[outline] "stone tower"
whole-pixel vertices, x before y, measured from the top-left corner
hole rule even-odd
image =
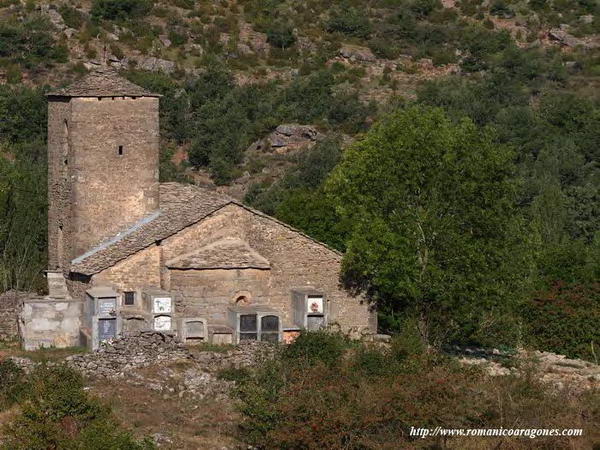
[[[48,94],[48,112],[49,222],[48,226],[49,266],[50,271],[68,271],[71,260],[89,251],[99,244],[158,209],[159,193],[158,173],[159,161],[159,97],[120,77],[111,68],[104,68],[89,74],[71,86]]]

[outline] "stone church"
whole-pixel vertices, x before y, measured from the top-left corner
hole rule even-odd
[[[350,295],[339,285],[341,254],[287,225],[226,196],[204,188],[176,183],[159,183],[159,97],[105,69],[91,73],[69,87],[48,94],[49,236],[49,296],[25,300],[19,321],[25,347],[83,345],[96,348],[101,341],[138,330],[151,329],[174,333],[184,342],[236,343],[242,340],[290,341],[303,329],[333,328],[356,335],[376,333],[376,316],[364,299]]]

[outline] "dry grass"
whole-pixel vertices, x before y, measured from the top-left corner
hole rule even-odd
[[[129,429],[137,436],[152,436],[158,433],[167,437],[170,441],[161,441],[161,448],[170,449],[215,449],[230,448],[240,444],[236,438],[238,415],[230,401],[207,398],[203,399],[194,399],[187,396],[180,399],[177,393],[152,390],[145,386],[135,386],[124,381],[117,382],[109,380],[96,380],[91,383],[91,391],[110,405],[116,416],[125,428]],[[158,368],[147,368],[137,372],[148,378],[156,379],[160,372]],[[182,371],[190,366],[185,364],[173,364],[170,369]]]

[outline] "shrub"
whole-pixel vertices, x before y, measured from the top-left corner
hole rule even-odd
[[[574,358],[584,358],[598,363],[600,359],[600,330],[597,325],[600,321],[600,284],[579,285],[556,282],[548,290],[541,292],[527,303],[523,316],[526,322],[526,337],[530,345],[541,350],[551,351]]]
[[[24,371],[16,365],[12,360],[7,359],[0,362],[0,411],[21,400],[26,390],[26,385],[24,382]]]
[[[101,20],[126,20],[146,15],[153,8],[153,0],[94,0],[91,10],[91,18],[96,21]]]
[[[329,32],[338,32],[350,36],[362,38],[367,38],[373,30],[368,16],[361,11],[351,7],[349,8],[337,9],[332,11],[329,19],[326,24],[326,30]]]
[[[268,42],[274,46],[283,49],[287,48],[291,46],[295,43],[296,39],[293,32],[293,29],[290,24],[280,21],[276,21],[269,26],[266,31]]]
[[[346,338],[339,334],[326,331],[318,331],[316,332],[304,332],[290,345],[284,349],[282,356],[283,360],[292,362],[302,365],[312,365],[318,362],[330,367],[336,366],[340,361],[341,357],[348,346],[348,342]]]
[[[517,422],[520,428],[564,426],[564,422],[589,430],[592,434],[581,442],[581,446],[594,442],[593,430],[600,413],[598,393],[567,396],[553,392],[540,383],[535,371],[524,372],[522,376],[488,377],[479,369],[462,365],[441,355],[433,353],[418,353],[398,361],[390,350],[358,343],[340,356],[336,350],[333,364],[325,364],[318,358],[310,365],[302,364],[307,356],[320,349],[305,341],[298,346],[299,353],[285,351],[275,359],[254,370],[236,391],[241,403],[240,408],[243,415],[242,432],[247,444],[267,449],[292,448],[362,449],[377,448],[415,448],[419,443],[409,433],[411,428],[419,426],[453,428],[511,427]],[[501,445],[504,438],[470,438],[453,438],[452,444],[458,448],[487,448],[491,445]],[[556,437],[538,437],[535,444],[552,446],[568,444],[568,438],[558,444]],[[307,338],[331,347],[330,337],[307,335]],[[428,448],[443,448],[446,441],[429,437]],[[531,440],[515,441],[515,448],[527,448]]]
[[[54,62],[66,62],[68,58],[68,51],[64,45],[57,45],[52,35],[54,28],[47,18],[38,14],[32,14],[22,22],[10,21],[4,20],[0,22],[0,57],[9,59],[15,62],[22,62],[26,67],[31,69],[39,64],[48,65]]]
[[[118,426],[109,409],[90,396],[84,391],[83,379],[78,373],[63,365],[49,366],[41,363],[23,382],[27,383],[27,389],[21,401],[21,413],[10,423],[4,427],[3,444],[8,448],[19,450],[38,448],[84,448],[88,449],[105,448],[128,450],[147,449],[154,448],[149,441],[136,441],[129,432],[124,431]]]
[[[71,28],[79,30],[83,24],[85,19],[82,13],[76,9],[65,4],[60,6],[59,11],[66,25]]]

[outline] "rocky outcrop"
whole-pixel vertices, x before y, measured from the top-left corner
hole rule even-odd
[[[144,58],[139,58],[137,61],[137,65],[139,69],[155,72],[163,72],[167,74],[171,74],[176,70],[176,66],[175,62],[163,59],[152,57],[148,57]]]
[[[567,32],[568,27],[563,27],[561,28],[553,29],[548,32],[548,37],[552,40],[557,42],[564,46],[572,48],[580,46],[585,49],[594,49],[600,47],[598,43],[587,40],[577,38]]]
[[[280,154],[284,154],[297,149],[310,147],[323,137],[315,127],[309,125],[289,124],[281,124],[274,131],[264,138],[253,143],[247,150],[251,152],[267,152],[271,151]]]
[[[540,380],[560,390],[567,388],[571,390],[578,391],[596,388],[600,388],[600,366],[591,362],[577,359],[570,359],[565,356],[549,352],[521,350],[514,355],[496,350],[489,351],[484,349],[467,348],[458,350],[459,360],[462,364],[481,366],[491,376],[502,376],[511,375],[520,376],[525,370],[531,370],[537,373]]]
[[[377,59],[370,49],[366,47],[353,46],[345,44],[343,44],[339,51],[340,56],[346,59],[351,61],[364,62],[373,62]]]

